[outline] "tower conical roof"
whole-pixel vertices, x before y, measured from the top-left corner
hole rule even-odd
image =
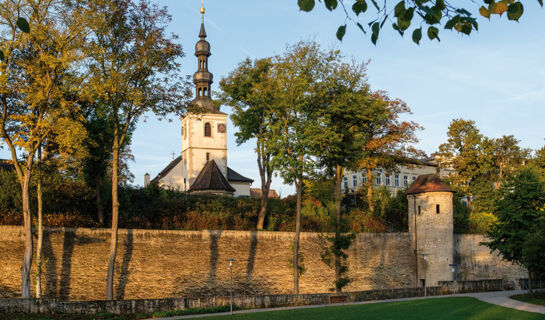
[[[454,190],[441,180],[437,175],[433,174],[427,174],[425,175],[421,175],[417,177],[417,178],[405,192],[407,195],[424,193],[427,192],[454,192]]]

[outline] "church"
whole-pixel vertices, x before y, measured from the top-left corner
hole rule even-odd
[[[219,106],[215,108],[211,94],[211,86],[213,82],[213,75],[208,69],[208,60],[211,54],[209,42],[205,40],[207,36],[204,25],[204,7],[201,7],[202,20],[199,35],[200,40],[195,44],[195,53],[198,63],[198,67],[193,77],[195,88],[195,98],[191,103],[187,111],[181,118],[182,131],[181,150],[181,155],[168,164],[153,180],[149,181],[149,174],[145,179],[145,186],[150,183],[155,184],[161,187],[196,194],[209,194],[231,196],[250,196],[250,187],[253,180],[239,174],[227,166],[227,114],[219,110]]]

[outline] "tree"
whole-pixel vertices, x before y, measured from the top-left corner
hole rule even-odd
[[[513,135],[505,136],[505,135],[493,141],[494,147],[494,156],[497,175],[496,188],[500,187],[505,177],[511,174],[519,167],[524,164],[527,159],[529,159],[531,151],[520,147],[519,142]]]
[[[0,120],[0,136],[11,152],[12,160],[20,184],[22,195],[22,208],[24,220],[25,250],[21,274],[23,298],[30,298],[30,271],[33,256],[32,229],[29,188],[34,168],[36,154],[43,141],[47,138],[70,130],[71,115],[77,112],[77,106],[72,98],[80,80],[78,73],[81,58],[78,44],[84,37],[82,25],[76,20],[79,16],[78,7],[68,6],[64,1],[50,0],[2,2],[0,12],[0,42],[3,46],[0,65],[0,101],[2,109]],[[22,12],[27,18],[30,24],[25,24],[26,20],[18,18]],[[18,27],[27,33],[17,33]],[[31,24],[33,32],[28,34]],[[60,138],[57,143],[65,143]],[[17,20],[17,25],[12,23]]]
[[[422,127],[413,121],[400,121],[399,117],[405,113],[410,113],[410,108],[401,99],[390,99],[384,91],[378,91],[371,94],[369,108],[376,110],[385,110],[379,112],[376,118],[368,130],[368,137],[363,148],[364,155],[358,164],[358,169],[366,171],[366,178],[367,200],[370,212],[374,212],[373,193],[374,172],[380,168],[389,171],[393,171],[397,170],[397,165],[402,164],[410,164],[414,162],[414,158],[422,157],[423,152],[410,145],[419,141],[414,133]]]
[[[329,176],[333,176],[335,181],[333,189],[335,208],[335,235],[332,241],[331,252],[334,256],[335,282],[335,289],[338,294],[351,281],[343,276],[347,270],[347,266],[343,262],[348,258],[344,250],[348,249],[354,236],[342,234],[347,231],[342,227],[341,206],[342,197],[341,188],[342,179],[345,168],[354,168],[364,155],[364,147],[371,135],[371,128],[386,115],[388,111],[385,105],[373,103],[366,79],[366,64],[348,63],[343,63],[342,58],[338,52],[333,52],[327,66],[325,78],[321,83],[325,94],[319,110],[315,111],[320,122],[319,126],[323,134],[320,138],[315,155],[320,165]]]
[[[364,33],[371,32],[371,42],[376,45],[380,32],[387,21],[392,23],[392,28],[402,36],[407,32],[412,23],[417,26],[412,30],[412,39],[417,45],[422,40],[423,26],[427,28],[427,35],[430,40],[436,39],[440,41],[438,28],[444,25],[444,29],[453,30],[463,34],[470,35],[473,30],[478,30],[478,22],[471,12],[478,9],[480,15],[488,19],[493,15],[502,16],[505,12],[509,20],[518,21],[523,14],[524,8],[521,1],[513,0],[482,0],[475,2],[473,8],[464,6],[450,1],[440,0],[432,2],[428,1],[402,0],[393,7],[387,5],[387,1],[381,1],[371,0],[372,6],[376,11],[375,15],[366,12],[370,5],[366,0],[323,0],[324,6],[331,11],[335,10],[340,4],[346,15],[345,23],[337,28],[336,36],[341,42],[347,30],[347,21],[351,21]],[[297,0],[300,10],[307,12],[313,11],[316,0]],[[364,17],[369,17],[369,21],[366,28],[359,20],[360,13]],[[537,0],[539,4],[543,7],[543,0]]]
[[[522,256],[521,261],[528,269],[532,271],[532,275],[534,279],[545,279],[545,250],[542,249],[545,248],[545,216],[541,216],[538,220],[534,227],[533,231],[525,242],[522,251]],[[531,288],[533,284],[529,283],[529,287]],[[545,211],[545,208],[541,208],[542,211]]]
[[[270,126],[272,132],[270,145],[273,150],[273,156],[272,163],[287,184],[294,184],[296,189],[296,220],[293,263],[294,267],[294,293],[298,294],[299,290],[298,285],[299,274],[298,269],[299,243],[301,224],[301,211],[304,176],[314,171],[316,163],[312,155],[317,142],[328,137],[321,129],[315,112],[319,107],[323,93],[320,83],[324,78],[327,63],[331,60],[331,56],[322,52],[317,44],[312,42],[300,42],[289,47],[284,54],[273,59],[274,66],[272,70],[271,79],[274,79],[273,86],[277,101],[274,112],[276,120]]]
[[[514,263],[521,264],[528,269],[529,280],[530,284],[535,267],[534,260],[529,257],[536,243],[542,240],[533,236],[536,231],[536,225],[540,220],[545,218],[545,190],[543,185],[539,180],[538,174],[531,168],[521,168],[517,173],[508,179],[504,185],[499,189],[500,195],[495,205],[495,214],[497,217],[497,223],[489,230],[488,235],[491,241],[483,243],[493,251],[496,250],[501,254],[503,259]],[[532,244],[526,250],[526,255],[524,254],[525,246]]]
[[[494,172],[495,162],[493,154],[494,144],[492,140],[483,136],[477,128],[472,120],[455,119],[451,121],[447,134],[448,138],[447,142],[440,145],[438,154],[440,161],[442,167],[454,169],[455,173],[449,175],[449,179],[454,188],[460,191],[468,197],[468,205],[470,209],[474,209],[472,200],[487,191],[492,192],[494,188],[492,184],[494,180],[492,173]]]
[[[101,109],[100,111],[112,126],[112,224],[106,295],[108,300],[113,299],[113,286],[114,270],[117,248],[117,237],[119,210],[118,195],[120,150],[140,116],[150,111],[160,115],[165,115],[169,112],[182,110],[184,94],[188,93],[181,85],[178,79],[179,66],[177,59],[183,56],[182,47],[176,43],[177,36],[168,37],[166,27],[171,19],[165,8],[161,9],[145,0],[139,2],[116,0],[99,0],[89,2],[87,23],[91,33],[86,53],[89,58],[90,69],[89,94]]]
[[[271,74],[272,62],[271,57],[254,61],[247,59],[243,62],[225,78],[221,80],[220,85],[222,91],[221,98],[222,103],[229,105],[234,109],[231,115],[232,122],[240,129],[236,134],[238,145],[246,142],[251,139],[256,139],[256,146],[257,162],[261,180],[261,203],[257,225],[258,230],[263,230],[266,213],[270,187],[274,170],[272,163],[272,149],[269,145],[273,134],[271,125],[276,120],[274,111],[276,101],[274,89],[274,80],[270,78]]]
[[[536,150],[534,158],[532,160],[531,165],[537,170],[540,175],[541,179],[542,182],[545,183],[545,147],[542,148],[538,150]]]

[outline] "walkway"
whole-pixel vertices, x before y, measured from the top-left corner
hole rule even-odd
[[[473,297],[484,302],[518,310],[537,313],[545,314],[545,306],[541,306],[510,299],[509,296],[526,293],[528,292],[524,290],[516,290],[512,291],[501,291],[474,293],[458,294],[422,297],[417,297],[382,300],[375,300],[359,302],[347,303],[342,305],[353,305],[404,301],[426,299],[436,299],[454,297]],[[275,311],[299,309],[314,308],[329,307],[336,306],[336,304],[324,304],[320,305],[300,306],[257,309],[241,310],[232,312],[235,314],[241,314],[259,312]],[[221,312],[223,313],[203,314],[182,316],[178,316],[163,318],[157,318],[153,320],[175,320],[201,318],[216,316],[220,316],[229,315],[229,312]]]

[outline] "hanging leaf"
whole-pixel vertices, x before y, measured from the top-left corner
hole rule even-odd
[[[419,45],[419,43],[422,37],[422,28],[418,28],[413,31],[412,38],[415,43]]]
[[[377,35],[378,36],[380,28],[380,26],[378,22],[377,22],[373,23],[373,24],[371,28],[372,28],[372,33]]]
[[[490,19],[490,15],[491,15],[490,11],[483,6],[481,6],[480,10],[479,8],[479,13],[484,17]]]
[[[342,40],[346,32],[346,23],[345,25],[339,26],[339,27],[336,33],[336,36],[339,41],[343,41]]]
[[[509,20],[513,20],[518,21],[522,15],[524,10],[523,11],[523,6],[521,2],[515,2],[511,4],[510,4],[507,11],[507,15]]]
[[[325,0],[324,2],[327,9],[331,11],[335,9],[337,9],[336,8],[338,4],[337,0]]]
[[[30,27],[26,19],[21,17],[19,17],[16,23],[19,29],[24,32],[27,33],[31,32],[30,31]]]
[[[301,11],[309,12],[314,8],[315,4],[315,1],[313,0],[298,0],[298,5]]]
[[[363,27],[358,21],[356,24],[361,30],[365,35],[366,33],[366,32]]]
[[[427,33],[430,40],[437,39],[439,42],[440,40],[438,36],[439,31],[436,27],[430,26],[428,29]]]
[[[378,34],[373,33],[371,37],[371,40],[374,45],[376,45],[376,43],[378,39]]]
[[[352,9],[357,16],[361,13],[366,11],[367,9],[367,3],[364,1],[357,1],[353,4]]]

